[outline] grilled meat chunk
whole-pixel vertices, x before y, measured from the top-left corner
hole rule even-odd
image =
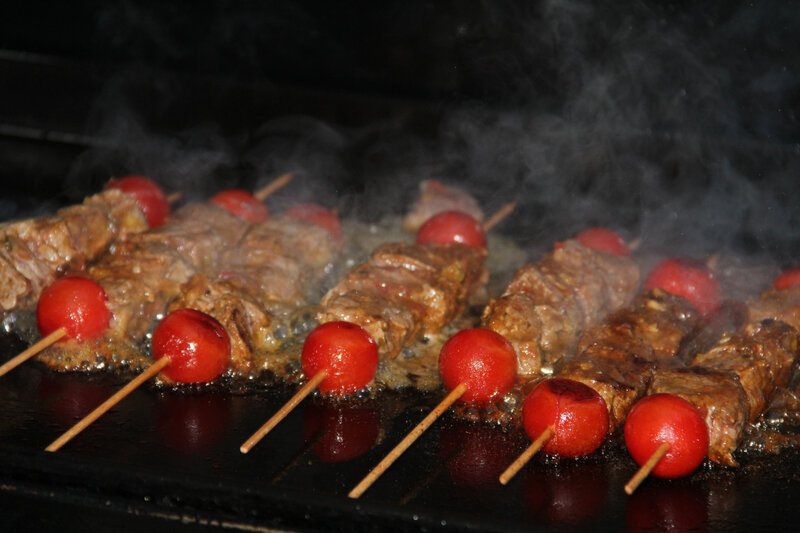
[[[144,232],[148,227],[147,222],[134,199],[118,190],[109,190],[87,198],[82,204],[64,208],[51,216],[6,223],[0,226],[0,312],[6,312],[16,308],[26,309],[34,306],[42,289],[54,281],[59,274],[67,270],[78,271],[103,254],[115,243],[122,242],[130,235]]]
[[[793,364],[797,360],[800,337],[796,329],[783,322],[770,319],[749,323],[742,332],[722,338],[712,350],[696,355],[691,366],[679,371],[659,373],[651,389],[652,393],[664,392],[678,395],[696,406],[704,416],[709,430],[709,457],[712,461],[731,466],[737,466],[733,454],[742,439],[746,422],[753,422],[769,403],[777,387],[785,386],[789,381]]]
[[[110,362],[107,356],[121,350],[120,346],[135,346],[141,341],[170,302],[180,294],[182,286],[197,272],[213,265],[219,251],[231,243],[239,240],[247,227],[247,223],[212,205],[198,204],[181,209],[167,224],[151,232],[131,236],[87,270],[86,275],[99,283],[108,295],[108,306],[112,314],[111,322],[104,338],[92,344],[92,351],[87,353],[87,346],[72,340],[54,345],[38,355],[41,360],[56,370],[83,370],[98,369],[136,359],[126,356]]]
[[[338,251],[337,241],[326,230],[301,220],[278,217],[251,227],[237,245],[223,252],[217,275],[200,273],[194,276],[180,296],[169,306],[169,310],[187,307],[202,311],[216,318],[230,334],[232,346],[228,373],[240,376],[250,375],[265,370],[281,373],[286,370],[270,360],[280,348],[295,332],[299,335],[307,333],[306,328],[295,329],[291,324],[295,310],[309,301],[305,296],[324,276],[327,265],[335,261]]]
[[[552,371],[553,364],[564,355],[574,353],[580,333],[596,323],[607,313],[615,310],[630,302],[639,284],[640,274],[638,267],[632,260],[587,248],[571,239],[537,262],[529,264],[519,269],[502,296],[490,302],[483,314],[482,321],[484,326],[499,333],[511,342],[517,353],[519,374],[531,377],[543,371]]]
[[[603,397],[609,410],[609,431],[612,432],[623,423],[630,408],[646,392],[658,365],[667,365],[677,352],[684,337],[700,326],[700,317],[696,310],[683,298],[669,294],[658,288],[638,296],[632,306],[618,311],[601,324],[585,332],[579,342],[580,350],[577,356],[557,372],[558,377],[576,380],[590,386]]]
[[[361,325],[375,340],[382,356],[391,359],[397,356],[405,346],[423,334],[437,331],[464,311],[471,293],[486,282],[488,276],[484,264],[487,250],[458,244],[442,246],[398,244],[381,245],[366,262],[356,267],[324,296],[318,318],[320,323],[338,320],[346,320]]]

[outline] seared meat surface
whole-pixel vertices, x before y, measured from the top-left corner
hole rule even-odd
[[[212,205],[199,204],[186,207],[176,212],[167,224],[153,231],[131,236],[87,270],[84,275],[100,283],[109,298],[107,304],[112,314],[111,322],[104,338],[92,344],[92,348],[72,340],[57,344],[42,352],[38,357],[52,368],[59,370],[84,370],[118,364],[140,366],[143,357],[126,356],[110,361],[108,354],[131,350],[139,344],[169,303],[181,293],[182,286],[197,272],[213,265],[220,251],[231,243],[239,240],[247,227],[247,223]]]
[[[737,466],[733,454],[743,437],[746,422],[753,422],[768,405],[777,388],[788,384],[794,363],[797,359],[800,336],[795,328],[785,323],[770,318],[747,324],[742,332],[722,338],[711,350],[697,355],[690,366],[676,373],[665,372],[663,378],[659,375],[651,389],[652,393],[662,392],[676,394],[696,406],[704,416],[709,430],[709,457],[712,461],[731,466]]]
[[[578,339],[583,331],[598,322],[604,315],[625,305],[630,301],[639,285],[640,275],[638,266],[630,259],[587,248],[571,239],[541,259],[519,269],[502,296],[490,302],[482,316],[483,325],[502,335],[511,342],[517,353],[519,374],[526,376],[552,371],[553,364],[563,357],[575,352]]]
[[[98,258],[116,243],[125,241],[129,235],[138,234],[148,229],[147,223],[135,200],[118,190],[109,190],[87,198],[82,204],[64,208],[51,216],[6,223],[0,226],[0,313],[16,309],[25,309],[34,307],[43,288],[53,282],[61,272],[83,270],[87,263]]]
[[[609,431],[613,432],[623,423],[630,408],[647,390],[659,365],[668,365],[679,349],[682,339],[700,326],[700,315],[685,299],[667,293],[659,289],[654,289],[639,296],[631,307],[620,310],[610,316],[606,321],[584,333],[579,343],[582,348],[576,357],[557,372],[556,376],[582,382],[594,389],[603,397],[609,410]]]
[[[309,331],[308,325],[297,328],[297,316],[310,301],[306,294],[323,278],[327,267],[337,259],[339,245],[329,232],[319,227],[297,219],[276,217],[249,228],[237,244],[223,253],[216,273],[201,273],[194,276],[180,296],[170,304],[169,310],[187,307],[202,311],[216,318],[225,328],[231,337],[232,346],[229,374],[246,377],[266,370],[277,374],[286,374],[287,351],[282,348],[296,336],[300,337]]]
[[[488,275],[484,265],[487,250],[458,244],[443,246],[400,244],[383,244],[372,254],[368,261],[356,267],[325,295],[321,303],[322,307],[317,316],[320,323],[338,320],[346,320],[360,325],[375,339],[382,357],[394,359],[404,347],[426,333],[433,333],[463,313],[470,295],[486,282]]]

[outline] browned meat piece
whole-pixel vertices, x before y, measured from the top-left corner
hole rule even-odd
[[[147,223],[135,200],[118,190],[110,190],[87,198],[82,204],[61,209],[55,215],[3,224],[0,230],[0,313],[17,308],[28,308],[34,305],[42,289],[54,281],[59,273],[68,270],[80,270],[107,251],[112,244],[123,241],[130,235],[147,230]]]
[[[751,302],[749,305],[751,321],[758,321],[769,318],[783,321],[796,329],[800,330],[800,285],[796,285],[783,290],[771,290],[764,293],[757,301]]]
[[[435,246],[399,244],[389,244],[378,247],[367,262],[354,269],[324,296],[322,303],[323,309],[317,314],[320,323],[338,320],[347,320],[361,325],[372,335],[378,345],[381,355],[390,359],[396,357],[403,347],[423,333],[437,331],[464,311],[470,294],[486,281],[487,275],[484,265],[486,250],[462,245]]]
[[[470,215],[480,222],[484,216],[476,200],[467,193],[461,190],[447,186],[435,180],[426,180],[419,183],[420,195],[403,220],[403,227],[408,231],[416,231],[431,217],[441,212],[452,210],[463,212]]]
[[[135,345],[141,341],[170,302],[179,295],[183,284],[202,268],[212,265],[219,252],[229,244],[239,240],[249,224],[214,206],[201,204],[180,209],[169,223],[153,231],[131,236],[87,270],[86,275],[99,283],[107,293],[112,319],[104,339],[93,343],[96,353],[87,353],[86,346],[70,341],[52,346],[38,355],[41,360],[56,370],[98,370],[106,367],[97,365],[97,354],[112,354],[122,345]],[[123,358],[117,361],[106,361],[109,366],[117,362],[121,365],[131,358]]]
[[[307,291],[317,283],[335,259],[339,250],[339,245],[329,232],[315,225],[291,218],[275,217],[252,227],[241,240],[238,246],[232,247],[223,254],[220,263],[223,267],[220,276],[244,292],[248,292],[261,301],[272,299],[300,304],[308,300]]]
[[[279,344],[292,334],[286,323],[286,318],[292,310],[306,301],[303,295],[324,276],[326,266],[335,261],[339,249],[334,238],[326,230],[300,220],[285,218],[276,218],[251,227],[237,245],[222,254],[218,275],[197,274],[182,293],[170,306],[170,310],[187,307],[200,310],[216,318],[226,329],[231,337],[232,351],[228,372],[242,377],[256,373],[261,369],[260,361],[277,350]],[[274,372],[282,370],[272,366]]]
[[[581,349],[578,355],[557,372],[557,376],[583,382],[595,390],[605,399],[609,412],[609,431],[613,432],[623,423],[630,408],[646,392],[658,364],[669,364],[669,358],[675,356],[683,338],[700,325],[700,316],[686,300],[657,289],[638,296],[633,306],[617,311],[601,324],[585,332],[579,343]]]
[[[705,416],[709,431],[709,459],[732,467],[737,464],[732,455],[742,440],[745,423],[754,421],[768,404],[777,387],[785,386],[789,380],[792,367],[798,355],[798,344],[800,337],[797,330],[785,323],[769,319],[748,324],[742,333],[725,337],[712,349],[695,357],[690,367],[674,375],[666,371],[662,380],[659,374],[651,393],[662,392],[676,394],[698,407]]]
[[[738,465],[731,454],[737,446],[749,417],[749,407],[742,388],[734,377],[727,373],[700,367],[691,367],[657,372],[650,389],[650,394],[663,393],[674,394],[688,401],[696,407],[704,418],[709,431],[710,441],[708,456],[712,461],[729,466]]]
[[[564,356],[574,353],[580,334],[607,314],[630,302],[639,284],[640,273],[636,264],[630,259],[586,248],[576,241],[569,240],[537,262],[526,265],[519,270],[501,297],[491,302],[484,311],[482,319],[484,326],[501,334],[511,342],[517,353],[519,374],[529,376],[551,370],[554,363]]]

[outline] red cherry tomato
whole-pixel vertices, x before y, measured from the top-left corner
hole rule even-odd
[[[323,324],[313,329],[304,342],[301,360],[303,371],[310,378],[322,370],[327,370],[328,375],[320,384],[318,388],[322,393],[329,394],[344,395],[355,392],[365,387],[373,379],[378,363],[378,352],[376,343],[368,333],[358,325],[344,321],[336,321]]]
[[[773,285],[776,290],[783,290],[795,285],[800,284],[800,268],[795,268],[784,271],[776,278]]]
[[[266,206],[249,192],[239,189],[230,189],[219,192],[208,201],[224,209],[235,216],[252,223],[258,223],[263,222],[270,216]]]
[[[671,447],[652,471],[652,475],[663,478],[676,478],[685,476],[693,472],[703,460],[707,454],[709,442],[708,429],[703,418],[694,406],[682,398],[668,394],[655,394],[642,399],[630,410],[624,429],[624,435],[627,449],[636,462],[641,465],[654,453],[661,444],[668,443]]]
[[[132,175],[121,178],[116,178],[112,179],[105,185],[105,189],[119,189],[131,196],[136,200],[146,219],[150,228],[155,228],[161,226],[170,212],[170,207],[163,190],[160,186],[150,179],[146,177],[137,175]]]
[[[64,328],[67,332],[68,336],[80,342],[97,338],[105,331],[109,324],[112,315],[106,305],[107,297],[105,292],[100,285],[90,279],[73,276],[67,276],[56,281],[44,290],[39,299],[37,309],[37,323],[41,334],[45,336],[60,328]]]
[[[577,234],[575,237],[581,244],[588,248],[613,254],[626,257],[630,257],[631,253],[625,240],[617,233],[609,229],[600,227],[586,229]]]
[[[343,236],[340,223],[336,215],[331,211],[315,203],[301,203],[293,206],[284,212],[285,216],[305,221],[318,226],[328,231],[336,240],[341,240]]]
[[[645,282],[645,290],[660,288],[670,293],[684,297],[702,313],[707,314],[717,309],[720,304],[720,287],[713,273],[703,264],[695,260],[684,258],[670,258],[661,262],[653,269]]]
[[[487,405],[510,390],[515,382],[516,374],[516,355],[512,346],[504,337],[490,330],[479,328],[474,328],[461,331],[450,337],[441,350],[438,364],[440,376],[447,390],[452,390],[462,383],[468,386],[467,390],[460,398],[461,402],[482,405]]]
[[[478,247],[486,247],[486,237],[481,225],[471,216],[458,211],[445,211],[433,216],[424,223],[418,231],[416,239],[417,244],[426,244],[443,245],[457,243]]]
[[[229,360],[231,347],[229,336],[221,324],[214,318],[197,310],[182,308],[169,313],[155,328],[152,338],[152,353],[155,361],[167,356],[171,362],[162,372],[168,379],[181,383],[202,383],[209,382],[219,377],[226,368]]]
[[[582,457],[595,451],[602,443],[608,431],[609,419],[606,403],[596,391],[582,383],[567,379],[553,378],[539,383],[527,397],[523,406],[523,425],[529,437],[534,441],[549,426],[553,425],[553,433],[542,449],[547,454],[565,457]]]

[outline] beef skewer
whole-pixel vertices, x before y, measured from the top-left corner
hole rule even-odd
[[[586,246],[575,240],[568,240],[541,259],[519,269],[503,294],[488,305],[482,316],[483,326],[504,336],[514,346],[518,359],[518,370],[521,376],[529,377],[552,372],[553,366],[563,354],[574,353],[581,332],[595,323],[608,313],[629,303],[639,285],[639,269],[633,261],[623,256],[601,252]]]
[[[57,370],[95,369],[118,366],[136,368],[146,363],[138,346],[155,319],[180,292],[182,284],[188,281],[196,271],[212,268],[218,251],[237,241],[247,228],[249,223],[212,204],[194,204],[183,207],[174,215],[169,223],[150,232],[133,235],[126,241],[117,245],[113,252],[89,267],[85,275],[99,283],[107,304],[111,310],[111,319],[103,335],[94,336],[90,339],[72,339],[44,350],[39,359]],[[33,348],[42,349],[47,347],[46,342],[55,342],[65,334],[53,329],[50,335],[0,368],[0,376],[36,353]],[[40,309],[37,313],[41,325],[41,315],[58,311]],[[285,177],[278,180],[282,183],[286,182]]]
[[[274,415],[239,448],[242,453],[247,453],[301,401],[318,386],[322,392],[342,395],[354,392],[371,381],[379,358],[390,360],[396,358],[403,348],[424,334],[437,332],[464,311],[470,294],[485,282],[488,276],[483,262],[487,254],[483,230],[474,219],[462,213],[447,211],[434,216],[420,228],[415,245],[393,243],[380,246],[366,262],[356,267],[324,296],[317,318],[321,325],[307,338],[303,348],[303,368],[309,380],[278,413]],[[341,366],[344,359],[350,368],[360,366],[372,369],[370,373],[358,373],[358,379],[342,377],[348,371]],[[346,343],[350,348],[344,351],[336,345]],[[328,339],[328,330],[337,341]]]
[[[42,289],[54,281],[59,274],[66,270],[80,270],[107,252],[113,244],[122,242],[132,235],[147,231],[148,224],[137,202],[130,196],[114,188],[89,197],[82,204],[60,209],[55,215],[0,224],[0,238],[4,244],[0,251],[0,314],[15,309],[26,309],[35,304]]]
[[[750,321],[741,332],[724,337],[714,347],[697,355],[686,368],[658,372],[649,391],[652,396],[669,395],[682,399],[695,407],[704,423],[708,445],[702,450],[696,463],[685,467],[672,457],[646,462],[651,445],[674,447],[683,444],[675,440],[657,442],[649,436],[638,435],[640,427],[632,421],[626,425],[626,441],[632,454],[636,452],[637,461],[661,470],[652,472],[661,477],[678,477],[690,473],[706,456],[713,462],[728,466],[738,466],[733,454],[743,439],[746,423],[754,421],[766,407],[777,388],[785,386],[790,380],[793,366],[797,359],[800,337],[796,312],[800,303],[800,288],[790,287],[784,290],[768,291],[750,305]],[[625,488],[631,494],[648,473],[644,466]]]
[[[444,385],[451,392],[397,445],[384,458],[348,495],[352,498],[359,498],[432,423],[456,402],[471,406],[485,406],[501,397],[511,389],[519,371],[518,365],[519,351],[502,335],[490,329],[478,328],[459,332],[448,340],[443,347],[439,359],[439,371]],[[525,278],[527,272],[552,272],[548,279],[564,283],[570,278],[566,275],[577,270],[561,268],[561,258],[568,256],[558,250],[575,247],[580,255],[585,248],[582,244],[568,243],[557,247],[556,251],[538,264],[534,263],[520,270],[516,279]],[[518,294],[525,294],[524,298],[531,301],[527,291],[512,289]],[[491,304],[485,316],[495,314]],[[630,268],[636,275],[636,284],[638,284],[638,268]],[[573,294],[565,286],[562,295]],[[591,257],[593,252],[582,254],[583,258]],[[610,255],[603,252],[597,252],[600,257]],[[601,292],[605,279],[599,282]],[[580,282],[586,282],[589,277],[583,277]],[[565,275],[560,279],[558,273]]]
[[[699,335],[691,335],[700,329],[701,315],[689,300],[656,287],[637,297],[632,306],[616,312],[601,324],[587,331],[580,339],[578,355],[554,374],[554,378],[541,383],[530,393],[523,406],[523,420],[526,431],[534,442],[499,478],[505,485],[538,449],[544,447],[547,453],[569,457],[579,457],[593,452],[603,441],[605,433],[613,433],[621,425],[635,401],[644,395],[658,367],[678,366],[684,364],[677,356],[684,354],[687,345],[702,342]],[[671,264],[671,259],[655,267],[646,281],[645,287],[667,286],[674,293],[686,293],[686,287],[694,287],[695,280],[709,272],[703,267],[693,264],[691,269],[677,271],[668,279],[662,278],[663,264]],[[694,343],[686,342],[694,337]]]

